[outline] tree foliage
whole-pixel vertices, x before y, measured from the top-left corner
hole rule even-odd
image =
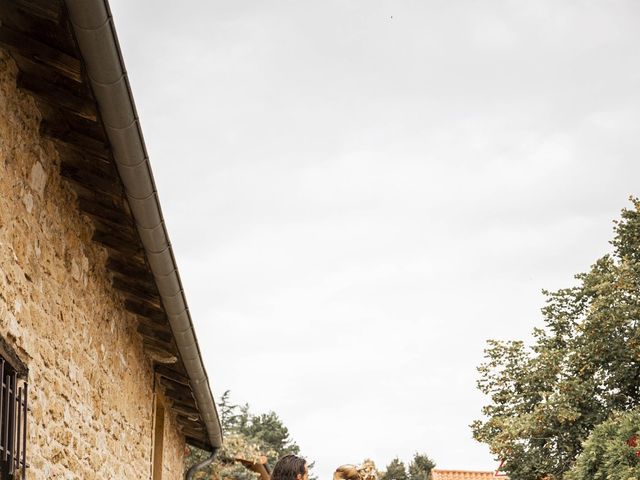
[[[242,412],[241,420],[237,428],[237,432],[259,445],[263,446],[265,453],[272,467],[281,456],[291,454],[299,454],[300,450],[299,447],[292,439],[287,428],[275,412],[257,415],[251,415],[246,410]]]
[[[387,466],[385,471],[382,475],[381,480],[408,480],[408,475],[406,470],[405,465],[399,458],[394,458]]]
[[[430,480],[432,477],[432,471],[436,465],[427,455],[423,454],[415,453],[413,458],[408,468],[408,476],[409,480]]]
[[[573,467],[565,476],[565,480],[627,480],[640,478],[640,408],[632,411],[616,415],[611,419],[597,426],[589,436],[583,445],[583,449]]]
[[[622,219],[615,223],[612,254],[599,258],[587,273],[576,275],[577,285],[554,292],[545,292],[546,304],[542,310],[544,326],[533,331],[533,344],[529,347],[522,341],[489,341],[485,354],[485,361],[479,368],[478,388],[489,397],[490,403],[483,408],[484,419],[472,423],[474,438],[490,445],[492,452],[505,461],[504,468],[514,480],[538,480],[545,477],[560,478],[572,465],[589,433],[616,411],[626,411],[640,405],[640,201],[631,198],[633,207],[622,211]]]
[[[256,461],[262,456],[266,456],[271,469],[279,457],[288,454],[299,454],[299,447],[291,437],[288,430],[276,413],[272,412],[257,415],[252,413],[248,404],[240,405],[232,403],[230,391],[225,391],[218,402],[218,410],[222,428],[225,437],[223,446],[216,456],[216,461],[209,467],[202,470],[195,478],[204,479],[214,479],[255,480],[258,476],[235,461],[235,457],[241,457],[247,460]],[[186,468],[208,457],[209,453],[194,447],[189,447]]]

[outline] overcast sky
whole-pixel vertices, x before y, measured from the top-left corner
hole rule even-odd
[[[334,467],[372,457],[382,468],[396,455],[407,462],[416,450],[432,456],[440,468],[492,470],[497,466],[487,449],[473,440],[468,425],[477,418],[484,399],[475,389],[476,370],[487,338],[526,338],[533,326],[540,324],[541,288],[562,288],[607,250],[613,223],[630,194],[640,194],[640,1],[526,0],[517,1],[429,0],[206,1],[110,0],[166,218],[214,394],[230,389],[236,402],[248,402],[254,411],[276,410],[307,457],[316,460],[320,480],[328,480]]]

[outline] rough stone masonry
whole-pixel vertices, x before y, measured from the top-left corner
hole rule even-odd
[[[29,415],[27,448],[29,465],[28,479],[151,479],[153,440],[153,411],[154,381],[151,363],[144,353],[141,340],[136,332],[136,318],[124,310],[122,299],[112,287],[105,267],[106,251],[91,240],[92,228],[90,221],[79,213],[73,191],[61,180],[59,159],[53,144],[39,135],[40,116],[33,99],[16,88],[17,67],[8,55],[0,49],[0,333],[29,367]],[[182,479],[184,441],[171,414],[166,410],[162,480]]]

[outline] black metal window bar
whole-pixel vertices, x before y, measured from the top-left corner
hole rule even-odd
[[[27,381],[18,377],[17,372],[4,358],[0,357],[0,377],[1,381],[0,398],[0,479],[26,479],[26,471],[27,465],[26,460],[27,416],[28,409],[27,400]]]

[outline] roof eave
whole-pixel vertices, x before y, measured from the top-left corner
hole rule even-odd
[[[107,0],[64,0],[99,110],[125,192],[148,262],[156,283],[177,347],[186,370],[199,412],[206,427],[211,446],[216,448],[222,445],[222,433],[219,418],[198,344],[163,217],[139,121],[110,10]]]

